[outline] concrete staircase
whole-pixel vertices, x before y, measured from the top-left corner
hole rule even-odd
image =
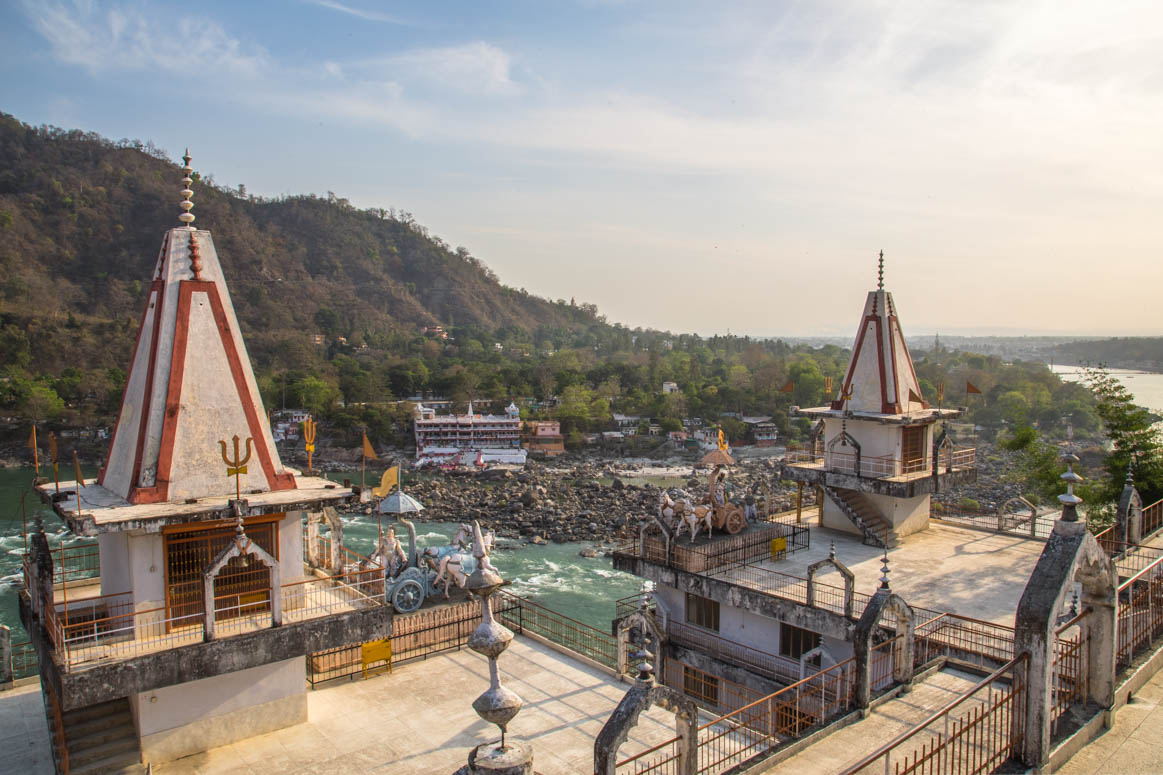
[[[128,699],[124,698],[70,711],[63,714],[64,733],[68,755],[68,775],[94,775],[99,772],[114,775],[144,775],[147,771],[142,762],[140,746]]]
[[[824,486],[825,493],[840,509],[851,522],[859,528],[864,538],[864,543],[891,549],[899,545],[899,540],[891,524],[876,508],[873,504],[858,491]]]

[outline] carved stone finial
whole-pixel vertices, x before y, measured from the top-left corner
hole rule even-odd
[[[890,589],[889,576],[890,570],[889,565],[888,550],[887,545],[884,549],[884,553],[882,559],[882,574],[880,578],[881,588],[886,590]]]
[[[194,205],[191,200],[193,193],[190,187],[193,181],[191,177],[193,170],[190,164],[192,158],[187,147],[184,157],[182,157],[185,165],[181,168],[184,175],[182,182],[185,186],[181,192],[183,199],[180,206],[183,211],[178,217],[180,221],[192,230],[195,217],[190,211]]]
[[[1129,486],[1133,486],[1134,481],[1133,476],[1133,457],[1128,460],[1127,471],[1125,482],[1125,484]]]
[[[879,254],[878,271],[878,290],[884,290],[884,285],[883,281],[884,275],[884,252],[882,248]]]
[[[1068,425],[1068,445],[1066,451],[1062,456],[1067,466],[1067,471],[1059,477],[1066,482],[1067,490],[1065,494],[1058,496],[1058,500],[1063,504],[1062,520],[1068,522],[1078,522],[1077,506],[1082,503],[1082,499],[1073,493],[1074,485],[1083,481],[1082,477],[1073,471],[1073,464],[1079,461],[1079,457],[1073,453],[1073,440],[1072,427]]]
[[[832,540],[830,544],[829,559],[836,560],[836,549],[834,540]]]

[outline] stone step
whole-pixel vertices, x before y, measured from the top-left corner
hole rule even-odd
[[[129,713],[128,699],[123,698],[64,712],[62,718],[67,728],[76,723],[111,715],[118,715],[122,713]]]
[[[68,730],[67,735],[70,754],[74,751],[80,752],[95,747],[121,740],[129,740],[136,741],[136,729],[131,719],[123,719],[119,724],[95,728],[82,732],[72,729]]]
[[[125,753],[120,756],[76,767],[72,766],[72,761],[70,761],[69,775],[144,775],[147,771],[145,765],[141,763],[140,756],[135,753]]]
[[[131,715],[126,708],[124,712],[95,717],[74,723],[65,722],[68,736],[71,740],[85,738],[95,734],[110,730],[116,730],[128,727],[132,734],[134,727]]]
[[[135,761],[140,762],[140,753],[136,736],[132,736],[95,745],[75,748],[70,742],[69,749],[70,773],[76,773],[80,767],[87,765],[101,763],[106,766],[116,763],[120,767]]]

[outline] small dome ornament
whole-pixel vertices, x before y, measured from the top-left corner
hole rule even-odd
[[[183,212],[179,214],[178,219],[190,229],[194,229],[193,223],[196,217],[190,212],[194,205],[191,200],[193,193],[190,187],[193,181],[191,175],[193,170],[190,164],[192,159],[188,146],[183,157],[184,165],[181,169],[184,174],[182,181],[184,187],[181,193],[184,199],[180,203]]]

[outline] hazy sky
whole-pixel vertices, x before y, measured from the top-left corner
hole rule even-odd
[[[262,195],[334,192],[359,206],[403,208],[452,245],[464,245],[512,285],[551,297],[595,302],[613,322],[707,333],[830,334],[853,332],[881,250],[906,332],[1161,334],[1163,272],[1163,4],[1148,2],[870,0],[747,3],[613,0],[418,3],[330,0],[156,2],[13,0],[0,4],[0,109],[23,120],[153,141],[176,159],[189,144],[197,170]]]

